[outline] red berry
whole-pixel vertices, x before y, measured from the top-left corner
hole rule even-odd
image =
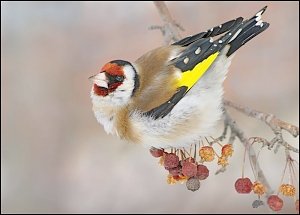
[[[178,166],[179,164],[179,158],[176,154],[172,153],[165,153],[164,163],[164,167],[167,169],[170,169]]]
[[[278,211],[282,209],[283,205],[283,200],[276,195],[272,195],[268,198],[267,202],[270,208],[274,211]]]
[[[248,178],[239,178],[235,183],[235,188],[238,193],[246,194],[251,192],[252,188],[252,183],[250,179]]]
[[[159,149],[152,147],[150,150],[151,155],[154,157],[161,157],[163,155],[164,151],[163,149]]]
[[[188,177],[191,177],[196,176],[197,172],[197,166],[196,164],[191,162],[186,161],[183,163],[182,170],[182,174]]]
[[[207,167],[205,165],[199,164],[197,167],[197,173],[196,177],[200,180],[202,180],[206,179],[209,175],[209,171]]]
[[[191,157],[190,157],[188,158],[187,158],[183,160],[181,160],[181,165],[183,166],[185,162],[188,162],[195,163],[195,159]]]
[[[179,166],[169,169],[169,174],[173,175],[171,176],[176,176],[180,175],[182,171],[181,172],[181,167],[179,164]]]

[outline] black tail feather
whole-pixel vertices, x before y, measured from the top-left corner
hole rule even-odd
[[[243,22],[239,28],[240,29],[241,29],[240,33],[231,41],[229,42],[230,46],[230,48],[227,54],[228,57],[245,44],[250,40],[265,30],[269,27],[269,23],[261,21],[261,16],[265,11],[267,7],[266,5],[265,7],[261,9],[258,13],[250,19]]]
[[[217,36],[228,31],[237,26],[240,25],[243,20],[242,16],[237,18],[229,21],[222,24],[218,26],[216,26],[211,29],[206,31],[207,32],[202,32],[195,35],[190,36],[183,39],[172,44],[173,45],[187,46],[196,41],[200,39],[205,38]]]
[[[188,46],[192,46],[200,41],[202,44],[202,40],[210,37],[214,37],[224,33],[226,34],[219,38],[223,43],[222,45],[217,47],[213,47],[213,49],[217,49],[225,47],[226,44],[230,45],[230,48],[226,55],[229,56],[245,44],[250,40],[265,30],[269,27],[269,23],[261,21],[261,16],[266,10],[267,6],[265,6],[251,18],[249,20],[245,20],[241,17],[231,20],[213,28],[205,32],[202,32],[185,38],[172,44],[173,45]]]

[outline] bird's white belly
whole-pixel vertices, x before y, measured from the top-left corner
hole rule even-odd
[[[197,143],[202,136],[215,136],[216,125],[222,116],[222,107],[223,89],[222,84],[225,78],[232,57],[228,58],[222,54],[211,67],[189,92],[185,97],[180,100],[169,114],[163,118],[158,119],[154,119],[136,114],[132,114],[132,120],[134,127],[139,135],[142,143],[147,147],[166,148],[174,147],[178,148],[183,147],[188,147],[192,144]]]

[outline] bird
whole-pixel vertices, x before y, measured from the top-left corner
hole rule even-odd
[[[155,148],[164,149],[189,147],[200,138],[213,135],[216,130],[216,126],[222,117],[223,111],[223,84],[233,57],[237,50],[253,38],[261,33],[269,27],[269,23],[262,21],[262,15],[268,6],[265,6],[249,19],[238,17],[210,29],[185,38],[171,44],[156,48],[144,54],[132,63],[126,60],[113,60],[105,64],[98,73],[90,77],[92,88],[90,94],[93,112],[98,122],[103,125],[105,131],[109,134],[116,135],[120,138],[129,142],[141,144],[148,148]]]

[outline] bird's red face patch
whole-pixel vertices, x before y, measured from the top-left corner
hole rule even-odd
[[[108,89],[103,87],[101,87],[96,84],[94,84],[94,89],[93,87],[94,91],[94,92],[96,95],[104,97],[108,95]]]
[[[94,91],[96,95],[104,97],[113,92],[123,83],[124,75],[123,68],[115,63],[107,63],[101,68],[101,72],[99,73],[105,73],[105,75],[108,81],[108,88],[103,87],[99,86],[96,84],[94,84]]]
[[[102,96],[104,97],[108,95],[110,93],[114,92],[117,88],[117,87],[121,85],[123,83],[117,82],[119,83],[114,83],[109,85],[109,88],[104,88],[99,86],[95,84],[94,85],[94,90],[95,94],[99,95],[97,96]]]
[[[123,76],[124,74],[122,67],[114,63],[108,63],[106,64],[102,67],[101,72],[105,72],[109,74],[109,75],[116,76]]]

